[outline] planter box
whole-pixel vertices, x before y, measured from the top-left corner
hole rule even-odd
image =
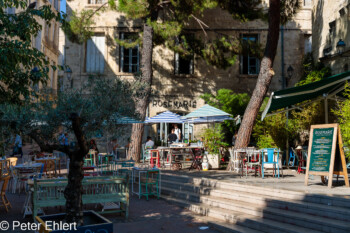
[[[107,219],[100,215],[94,211],[84,211],[83,214],[84,221],[84,225],[82,226],[77,227],[77,230],[62,230],[64,229],[48,231],[49,233],[66,233],[70,232],[79,233],[91,232],[100,233],[113,233],[113,223]],[[38,215],[36,219],[41,223],[41,228],[43,228],[38,232],[47,232],[47,231],[42,231],[41,230],[46,229],[45,222],[50,222],[52,227],[53,223],[57,224],[64,223],[65,216],[65,212],[64,214],[59,214],[39,216]]]
[[[207,157],[208,159],[209,169],[219,169],[220,167],[220,155],[216,154],[208,154]]]

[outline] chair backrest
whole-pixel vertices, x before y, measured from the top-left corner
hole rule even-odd
[[[154,181],[158,182],[160,173],[159,170],[148,170],[147,173],[147,177],[146,177],[147,179],[150,178],[154,179]]]
[[[274,155],[275,157],[275,152],[279,152],[278,149],[274,148],[266,148],[261,151],[265,151],[267,154],[267,161],[264,162],[269,163],[277,162],[278,160],[279,153],[278,155],[277,153],[277,159],[275,162]]]
[[[16,157],[9,157],[11,158],[7,158],[7,159],[9,162],[11,166],[16,166],[18,158]]]
[[[40,172],[38,176],[38,177],[40,180],[44,171],[45,164],[43,163],[41,167]]]

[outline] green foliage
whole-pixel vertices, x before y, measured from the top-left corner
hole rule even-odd
[[[61,20],[61,16],[52,12],[50,6],[45,5],[37,8],[29,8],[26,0],[1,0],[0,5],[0,81],[3,85],[0,85],[0,103],[6,103],[21,104],[31,96],[36,94],[32,89],[33,86],[41,82],[44,83],[48,80],[49,64],[42,52],[32,47],[32,38],[36,36],[42,27],[37,20],[39,18],[43,19],[47,24],[54,20]],[[8,14],[6,10],[9,7],[16,7],[18,11],[14,14]]]
[[[271,135],[267,134],[269,135],[259,135],[258,137],[257,144],[256,144],[258,148],[276,148],[277,146],[275,142],[272,138]]]
[[[62,28],[65,34],[70,41],[74,43],[81,44],[82,44],[89,39],[93,34],[93,30],[92,32],[91,26],[95,23],[92,16],[95,14],[94,10],[85,10],[85,9],[78,13],[74,11],[72,13],[69,20],[62,24]],[[96,12],[97,16],[99,12]]]
[[[305,142],[305,132],[309,131],[311,125],[324,123],[324,105],[320,102],[316,102],[309,105],[302,106],[302,111],[298,110],[298,109],[290,111],[288,122],[286,125],[287,119],[285,113],[281,113],[267,117],[263,121],[257,120],[253,130],[253,134],[252,135],[259,147],[265,147],[269,145],[278,147],[284,150],[288,139],[291,146],[293,146],[293,143],[302,144]],[[313,64],[312,55],[310,54],[304,57],[304,76],[295,86],[301,86],[321,80],[327,77],[331,74],[330,68],[325,67],[320,64]],[[266,97],[263,106],[266,104],[268,99]],[[259,110],[263,111],[264,107]]]
[[[219,127],[215,127],[213,128],[209,128],[205,129],[202,135],[201,135],[204,139],[204,146],[210,155],[211,154],[219,154],[219,151],[220,147],[224,147],[228,146],[228,144],[224,142],[223,143],[224,135]]]
[[[346,97],[345,101],[339,103],[338,109],[334,109],[333,111],[338,118],[339,123],[340,125],[343,142],[345,146],[349,148],[350,146],[350,87],[349,83],[346,83],[344,93],[343,95]],[[350,159],[350,155],[349,150],[345,150],[346,156],[349,160]]]
[[[206,93],[200,97],[205,100],[206,103],[212,106],[220,109],[230,114],[234,117],[238,115],[243,115],[246,107],[250,99],[249,95],[246,93],[235,93],[231,90],[227,89],[219,89],[216,95]],[[223,131],[225,135],[225,141],[230,142],[234,133],[238,130],[238,126],[236,125],[234,121],[225,121],[222,126],[223,127]]]
[[[57,98],[52,98],[42,89],[40,101],[32,102],[23,106],[5,105],[0,105],[0,122],[2,122],[4,127],[10,125],[13,132],[20,132],[24,135],[39,135],[44,144],[48,144],[57,143],[57,137],[55,137],[60,130],[60,126],[64,126],[66,130],[73,133],[73,130],[70,116],[77,113],[81,120],[81,125],[84,133],[87,138],[94,137],[96,133],[104,130],[110,133],[118,132],[122,126],[118,125],[116,121],[120,117],[130,117],[137,119],[138,116],[134,115],[134,107],[133,96],[137,93],[140,86],[137,82],[128,82],[117,79],[113,81],[95,77],[87,85],[80,90],[74,90],[59,93]],[[86,94],[87,90],[94,94]]]

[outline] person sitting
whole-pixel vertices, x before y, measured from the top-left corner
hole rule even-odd
[[[99,152],[98,148],[97,147],[96,141],[93,139],[91,139],[90,142],[89,149],[91,150],[92,149],[96,151],[96,154],[100,153]]]
[[[116,150],[119,146],[117,142],[117,139],[116,138],[112,138],[112,139],[108,144],[108,153],[111,154],[117,155],[117,150]]]
[[[172,133],[168,135],[168,142],[171,144],[177,141],[177,139],[178,139],[176,134],[175,133],[175,129],[172,129],[171,132]]]
[[[154,142],[153,142],[151,137],[149,136],[148,135],[147,140],[145,144],[145,148],[153,148],[154,146]]]

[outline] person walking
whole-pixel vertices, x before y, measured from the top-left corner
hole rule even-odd
[[[21,154],[21,158],[23,157],[22,144],[22,140],[20,135],[18,134],[16,134],[13,150],[13,156],[19,154]]]

